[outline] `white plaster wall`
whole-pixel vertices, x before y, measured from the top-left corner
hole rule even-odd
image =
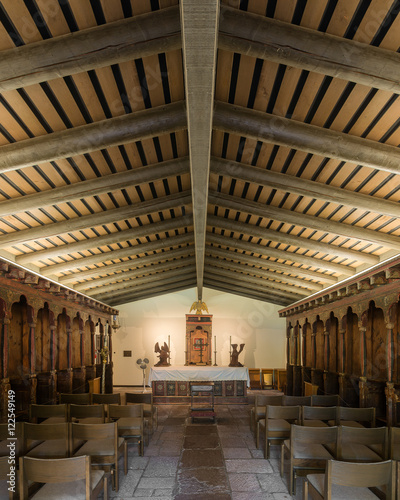
[[[185,315],[190,313],[191,306],[197,299],[196,288],[118,306],[120,313],[119,321],[121,326],[113,336],[114,385],[139,385],[143,383],[142,371],[136,363],[137,359],[147,357],[150,362],[146,372],[146,384],[150,367],[159,361],[154,349],[156,342],[162,345],[170,335],[171,365],[185,365]],[[204,288],[203,293],[203,300],[207,305],[209,313],[213,315],[212,334],[216,342],[216,361],[218,366],[227,366],[229,362],[229,342],[240,344],[245,343],[244,351],[239,355],[239,361],[249,368],[283,368],[286,364],[285,342],[286,344],[285,319],[279,318],[278,311],[281,307],[263,302],[224,293]],[[123,351],[132,350],[132,357],[123,357]],[[214,365],[214,352],[211,360]]]

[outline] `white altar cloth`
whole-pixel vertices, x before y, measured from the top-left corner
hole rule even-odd
[[[250,381],[248,368],[244,367],[229,367],[207,366],[171,366],[169,367],[151,367],[149,377],[148,385],[151,385],[153,381],[161,380],[174,381],[216,381],[239,380],[243,380],[247,382],[247,387],[250,387]]]

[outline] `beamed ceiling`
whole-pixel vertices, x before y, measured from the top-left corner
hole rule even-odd
[[[112,306],[197,286],[197,299],[202,299],[204,287],[285,306],[335,284],[400,253],[400,105],[400,27],[400,0],[71,0],[1,0],[0,5],[0,256]]]

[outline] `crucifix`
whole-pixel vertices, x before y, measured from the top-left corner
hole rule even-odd
[[[203,360],[203,351],[207,348],[209,344],[204,342],[203,339],[200,339],[200,343],[198,344],[199,348],[200,362],[196,363],[198,365],[206,365],[205,361],[204,363]]]

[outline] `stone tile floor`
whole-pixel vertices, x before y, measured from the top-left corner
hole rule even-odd
[[[122,460],[120,464],[120,489],[116,493],[109,488],[109,498],[115,499],[148,498],[156,498],[160,500],[256,500],[263,499],[272,500],[301,499],[301,479],[297,479],[297,495],[293,497],[288,494],[286,483],[287,477],[282,480],[279,473],[279,458],[280,450],[278,446],[271,447],[271,459],[265,460],[261,449],[256,449],[254,437],[250,429],[250,405],[215,405],[217,416],[215,424],[210,420],[198,420],[192,424],[189,405],[158,405],[159,425],[145,448],[144,456],[140,457],[136,446],[132,444],[129,448],[129,466],[128,475],[124,476]]]

